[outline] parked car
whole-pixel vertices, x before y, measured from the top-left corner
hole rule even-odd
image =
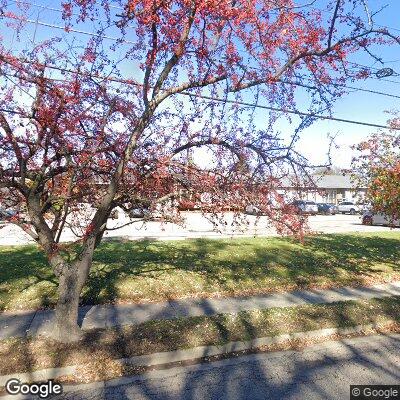
[[[262,215],[262,213],[260,209],[256,206],[252,205],[247,205],[245,209],[245,213],[251,215]]]
[[[262,209],[264,208],[262,205],[260,209],[260,206],[258,205],[250,204],[246,206],[244,211],[245,213],[246,214],[260,216],[267,215],[268,213],[264,210]],[[271,202],[268,202],[267,205],[271,207]]]
[[[355,214],[360,212],[360,207],[356,204],[354,202],[348,201],[344,201],[338,204],[338,211],[344,214],[348,213],[352,215],[356,215]]]
[[[328,215],[335,215],[338,211],[338,209],[336,205],[329,203],[317,203],[318,211],[318,213]]]
[[[387,215],[383,213],[374,212],[370,211],[366,211],[362,216],[362,224],[365,225],[386,225],[394,227],[400,227],[400,219],[394,219]]]
[[[338,206],[336,204],[330,203],[326,203],[330,206],[331,206],[334,212],[334,214],[336,214],[340,211],[338,211]]]
[[[363,203],[359,205],[360,209],[360,213],[363,214],[369,211],[373,211],[372,210],[373,207],[371,203]]]
[[[296,211],[300,214],[307,214],[316,215],[318,212],[318,207],[316,203],[312,201],[295,200],[292,204],[296,209]]]
[[[146,207],[142,207],[144,208],[135,208],[130,210],[128,214],[130,218],[148,218],[151,214],[150,209]]]
[[[149,220],[153,220],[162,218],[167,215],[169,216],[176,215],[177,207],[173,201],[166,201],[166,202],[162,204],[158,204],[154,207],[150,207],[150,205],[143,205],[138,207],[132,208],[128,213],[129,218],[139,218]]]
[[[17,212],[13,210],[7,210],[3,208],[0,208],[0,222],[3,222],[7,220],[17,214]]]

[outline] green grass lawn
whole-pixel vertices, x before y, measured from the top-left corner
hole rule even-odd
[[[381,233],[321,235],[307,237],[304,244],[289,238],[253,238],[243,239],[167,241],[136,241],[132,242],[110,241],[104,243],[95,251],[94,264],[87,285],[84,289],[82,302],[88,304],[119,301],[124,302],[156,301],[174,298],[251,294],[311,287],[323,287],[365,284],[400,279],[400,232],[381,232]],[[16,246],[12,247],[0,247],[0,310],[27,309],[50,306],[55,302],[57,281],[41,252],[34,246]]]

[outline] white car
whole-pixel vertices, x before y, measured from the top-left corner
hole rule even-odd
[[[396,219],[394,220],[389,216],[385,214],[381,213],[377,213],[370,211],[368,211],[363,214],[362,219],[362,224],[365,225],[386,225],[394,227],[400,227],[400,219]]]
[[[298,214],[304,214],[317,215],[318,213],[318,208],[317,204],[313,201],[309,201],[297,200],[292,203],[292,204],[295,208]]]
[[[360,212],[360,207],[356,204],[354,202],[348,201],[344,201],[338,204],[338,211],[343,214],[348,213],[352,215],[356,215],[355,214]]]
[[[261,214],[261,210],[257,207],[253,205],[248,205],[247,207],[246,205],[245,212],[246,214],[255,215]]]

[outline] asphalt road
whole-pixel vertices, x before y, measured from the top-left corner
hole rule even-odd
[[[386,336],[374,336],[344,340],[340,342],[329,342],[311,347],[299,352],[291,351],[255,354],[217,362],[184,367],[178,367],[162,371],[154,371],[143,376],[135,378],[125,378],[125,382],[111,380],[106,387],[67,393],[56,399],[81,400],[125,400],[129,399],[136,400],[187,400],[210,399],[248,400],[267,399],[271,400],[294,399],[305,399],[309,400],[320,399],[349,399],[350,384],[400,384],[400,334]]]
[[[184,212],[182,214],[185,220],[185,226],[180,226],[169,223],[162,224],[158,222],[149,222],[144,225],[141,221],[128,226],[124,226],[128,221],[122,212],[118,220],[110,220],[108,224],[110,228],[122,227],[118,229],[106,232],[105,237],[118,237],[130,240],[145,238],[168,239],[178,239],[198,237],[220,237],[243,236],[252,236],[256,235],[267,236],[276,235],[276,232],[269,225],[266,217],[262,217],[258,220],[253,216],[246,216],[241,226],[232,225],[233,219],[233,213],[224,213],[225,224],[219,226],[219,232],[215,231],[213,224],[199,212]],[[388,227],[376,226],[365,226],[361,224],[360,215],[346,215],[338,214],[334,216],[317,215],[309,218],[310,227],[312,231],[326,233],[357,232],[375,232],[392,230]],[[11,224],[0,225],[0,245],[5,245],[26,244],[30,242],[30,238],[23,230],[16,226]],[[69,241],[77,239],[68,228],[62,237],[62,241]]]

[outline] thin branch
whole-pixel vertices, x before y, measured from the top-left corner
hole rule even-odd
[[[339,8],[342,1],[343,0],[337,0],[336,3],[333,16],[331,22],[328,37],[327,47],[331,49],[331,45],[333,36],[334,28],[338,13]]]
[[[178,45],[176,50],[172,56],[165,65],[159,76],[157,81],[154,87],[153,94],[153,99],[157,96],[163,84],[169,75],[169,74],[172,69],[179,61],[184,52],[184,51],[194,19],[196,11],[195,1],[193,1],[192,5],[186,26],[182,32]]]

